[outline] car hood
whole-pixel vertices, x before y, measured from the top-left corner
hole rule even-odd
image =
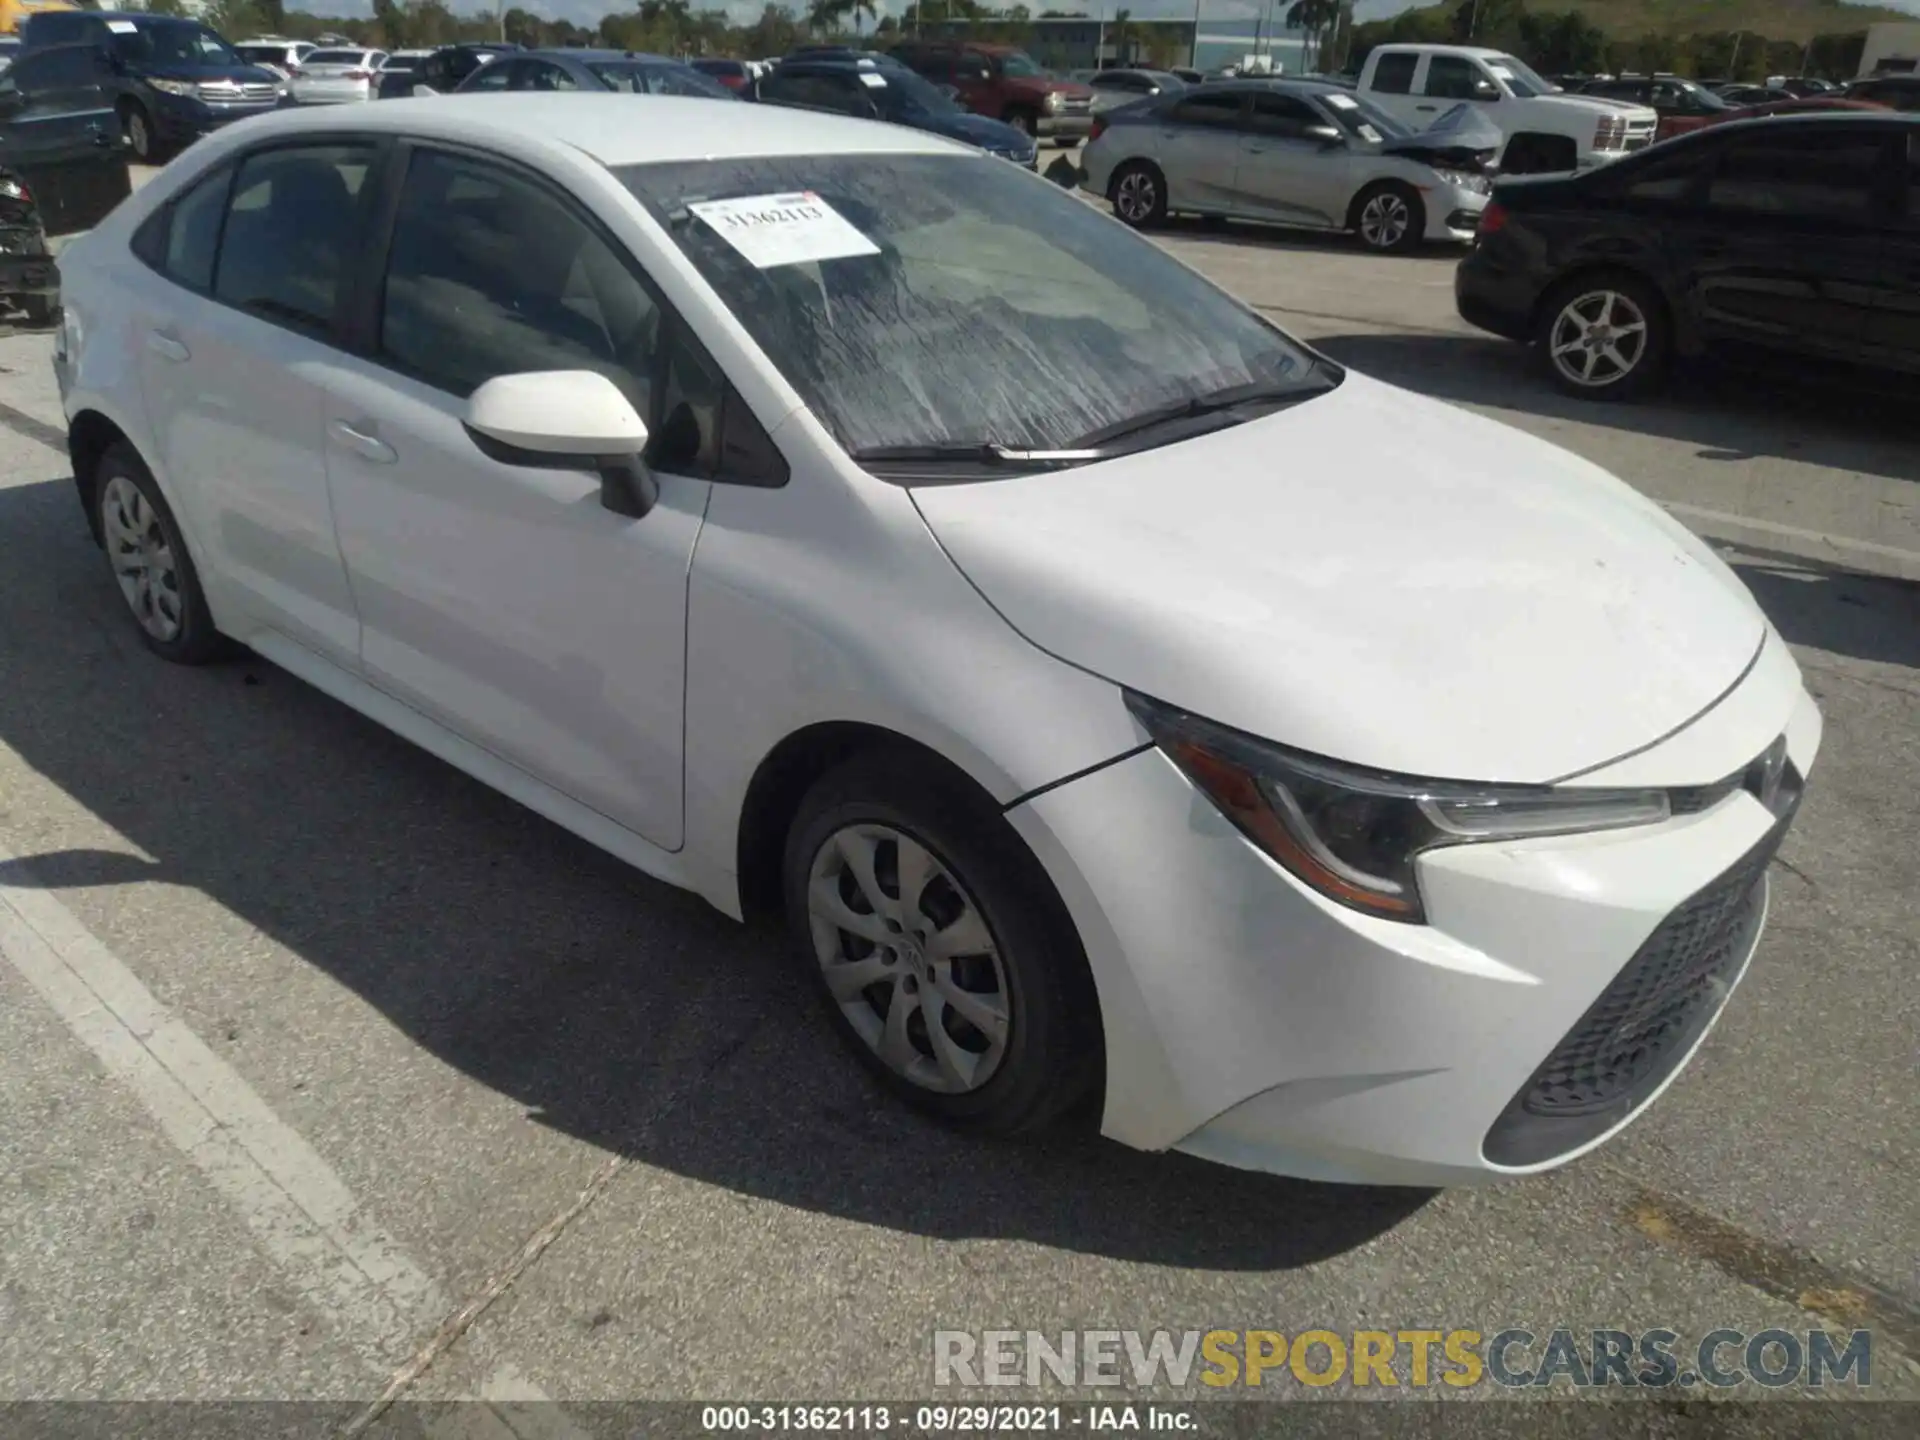
[[[1635,118],[1654,119],[1657,113],[1649,107],[1632,101],[1572,93],[1557,93],[1535,98],[1527,103],[1535,105],[1545,104],[1595,114],[1606,112],[1625,114]]]
[[[1011,149],[1024,152],[1033,148],[1033,143],[1023,132],[1008,124],[983,116],[964,113],[945,115],[925,115],[913,117],[910,123],[916,128],[987,149]]]
[[[247,83],[278,83],[281,77],[265,67],[257,65],[227,65],[223,64],[183,65],[175,64],[141,72],[150,78],[170,79],[203,84],[211,82],[230,81],[236,84]]]
[[[1503,132],[1479,109],[1463,101],[1444,114],[1431,127],[1411,135],[1386,139],[1380,146],[1381,153],[1399,155],[1433,164],[1481,164],[1499,151],[1504,141]]]
[[[913,487],[912,496],[938,542],[989,603],[1032,644],[1104,678],[1254,735],[1360,765],[1426,777],[1538,783],[1563,778],[1649,745],[1695,718],[1735,685],[1763,644],[1767,623],[1745,588],[1705,545],[1634,490],[1582,459],[1513,429],[1350,373],[1335,391],[1250,423],[1101,464],[972,484]]]

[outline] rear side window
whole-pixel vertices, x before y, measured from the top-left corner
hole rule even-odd
[[[232,171],[223,168],[189,188],[172,206],[159,268],[177,282],[204,293],[211,289],[222,220]]]
[[[217,299],[260,317],[317,333],[330,328],[341,279],[353,257],[361,193],[373,158],[372,146],[335,144],[278,149],[254,155],[243,162],[232,189],[214,286]]]
[[[1691,145],[1669,154],[1652,153],[1646,160],[1636,162],[1612,178],[1618,182],[1615,193],[1630,206],[1636,208],[1669,208],[1679,205],[1693,197],[1714,153],[1710,146]]]
[[[1863,226],[1873,219],[1875,190],[1885,152],[1877,134],[1807,128],[1741,137],[1725,146],[1707,192],[1708,207],[1721,213],[1845,226]]]
[[[1381,56],[1377,63],[1372,88],[1380,93],[1410,94],[1418,57],[1409,53],[1389,53]]]
[[[1242,112],[1242,95],[1231,90],[1211,93],[1204,92],[1177,100],[1168,113],[1168,118],[1180,124],[1221,128],[1232,127],[1238,123]]]
[[[77,89],[95,86],[100,79],[95,50],[85,45],[66,45],[28,54],[11,68],[16,87],[24,92]]]

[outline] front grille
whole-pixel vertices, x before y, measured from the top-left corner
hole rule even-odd
[[[279,93],[277,84],[270,82],[222,82],[201,84],[198,88],[198,95],[202,100],[214,103],[258,102],[275,100]]]
[[[1092,103],[1091,99],[1083,98],[1063,97],[1061,109],[1061,113],[1070,115],[1083,116],[1090,114]]]
[[[1764,838],[1724,874],[1681,905],[1654,931],[1496,1120],[1482,1145],[1485,1158],[1498,1165],[1536,1164],[1584,1145],[1628,1118],[1681,1062],[1724,1004],[1753,946],[1765,911],[1767,868],[1789,828],[1800,793],[1796,774],[1781,796],[1777,821]]]

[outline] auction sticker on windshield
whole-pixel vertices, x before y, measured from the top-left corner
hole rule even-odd
[[[885,78],[876,74],[862,73],[859,77],[868,88],[885,88],[887,82]]]
[[[133,22],[121,20],[110,20],[105,23],[109,32],[124,34],[138,34],[138,28]]]
[[[689,204],[690,212],[705,223],[756,269],[879,254],[879,248],[819,196],[811,192],[793,192]]]
[[[1322,97],[1326,103],[1342,110],[1358,109],[1357,102],[1349,96],[1336,94],[1329,94]]]

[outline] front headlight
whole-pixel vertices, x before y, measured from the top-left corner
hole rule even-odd
[[[188,81],[154,78],[148,82],[154,89],[163,93],[179,96],[191,96],[195,94],[195,83]]]
[[[1347,907],[1384,918],[1420,924],[1425,918],[1414,862],[1426,851],[1451,845],[1587,832],[1656,823],[1670,817],[1669,796],[1662,790],[1600,790],[1428,780],[1348,766],[1263,741],[1127,691],[1126,704],[1161,749],[1247,837],[1304,883]]]
[[[1492,186],[1490,177],[1480,174],[1443,169],[1437,169],[1435,173],[1445,183],[1455,188],[1481,194],[1490,194]]]
[[[1062,95],[1058,92],[1049,92],[1044,98],[1044,108],[1050,112],[1060,111],[1064,103]]]

